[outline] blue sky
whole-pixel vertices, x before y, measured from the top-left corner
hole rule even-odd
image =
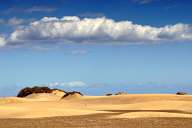
[[[192,43],[192,15],[189,13],[192,12],[192,2],[188,0],[117,0],[57,0],[53,1],[45,0],[2,0],[0,3],[0,96],[15,95],[19,89],[25,86],[43,85],[52,87],[56,87],[67,90],[78,90],[90,95],[101,95],[109,92],[126,91],[130,93],[174,93],[177,91],[184,91],[191,92],[192,82],[191,75],[192,77]]]

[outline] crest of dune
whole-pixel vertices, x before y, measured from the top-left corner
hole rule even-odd
[[[44,101],[55,101],[60,99],[61,97],[62,96],[55,95],[51,93],[35,93],[31,94],[25,97],[27,99],[37,100]]]
[[[52,89],[52,94],[54,94],[54,95],[62,97],[63,96],[67,93],[62,90],[56,89]]]
[[[82,97],[83,95],[83,94],[79,92],[74,91],[72,92],[68,92],[61,98],[64,99],[77,99]]]

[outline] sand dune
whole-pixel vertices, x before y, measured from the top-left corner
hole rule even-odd
[[[61,99],[62,100],[74,100],[82,98],[84,96],[79,92],[68,92],[68,93],[64,95]]]
[[[89,127],[98,128],[109,128],[107,127],[114,128],[120,127],[125,128],[125,127],[138,128],[191,128],[192,124],[192,96],[188,95],[184,95],[160,94],[131,94],[125,95],[103,96],[82,96],[78,94],[72,94],[65,97],[61,95],[49,94],[41,93],[43,94],[31,94],[24,98],[9,97],[5,98],[0,98],[0,128],[19,128],[24,127],[37,128],[35,127],[44,128],[51,128],[55,127],[60,128],[66,127],[67,128],[73,127],[78,128],[85,128]]]
[[[113,96],[90,96],[70,95],[62,99],[58,96],[51,94],[40,94],[32,94],[24,98],[17,98],[13,97],[7,98],[0,98],[0,114],[1,112],[0,118],[32,118],[43,117],[66,116],[73,116],[101,113],[120,113],[114,116],[109,116],[109,118],[130,118],[153,117],[186,117],[191,118],[192,112],[192,96],[188,95],[182,96],[173,95],[169,94],[133,94]]]
[[[53,93],[39,93],[35,94],[36,93],[32,94],[31,94],[25,97],[25,99],[29,99],[37,101],[56,101],[60,100],[62,96],[58,95],[54,95]]]

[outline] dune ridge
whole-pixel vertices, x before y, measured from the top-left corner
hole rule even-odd
[[[1,112],[0,118],[34,118],[45,117],[68,116],[74,116],[101,113],[119,113],[118,115],[110,117],[107,118],[130,118],[153,117],[184,117],[191,118],[192,112],[192,96],[188,95],[184,95],[180,96],[172,94],[129,94],[125,95],[103,96],[83,96],[75,94],[62,98],[53,94],[41,93],[43,94],[33,94],[23,98],[9,97],[11,98],[0,98],[0,114]]]

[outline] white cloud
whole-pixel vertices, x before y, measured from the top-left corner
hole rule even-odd
[[[33,18],[26,19],[14,17],[11,18],[6,20],[4,19],[0,19],[0,25],[7,25],[13,27],[19,27],[17,26],[22,25],[26,24],[27,25],[32,22],[36,20]]]
[[[8,44],[15,43],[22,43],[26,44],[32,42],[47,42],[56,43],[61,42],[65,43],[69,42],[80,43],[115,43],[119,44],[124,43],[154,43],[164,41],[164,42],[171,41],[179,41],[192,40],[192,25],[188,24],[183,24],[181,23],[173,25],[167,25],[163,27],[154,27],[147,25],[141,25],[135,24],[130,21],[116,21],[104,17],[100,18],[85,18],[81,19],[75,16],[66,16],[62,18],[52,17],[45,17],[40,20],[33,22],[26,26],[21,28],[17,28],[16,30],[12,32],[8,40]]]
[[[0,47],[5,45],[6,43],[5,37],[0,35]]]
[[[25,20],[18,18],[14,17],[10,19],[9,18],[8,23],[9,25],[14,26],[22,24],[24,21]]]
[[[60,83],[60,82],[49,83],[48,86],[53,87],[58,86],[71,87],[83,87],[88,85],[84,82],[82,81],[72,81],[70,82],[64,82]]]

